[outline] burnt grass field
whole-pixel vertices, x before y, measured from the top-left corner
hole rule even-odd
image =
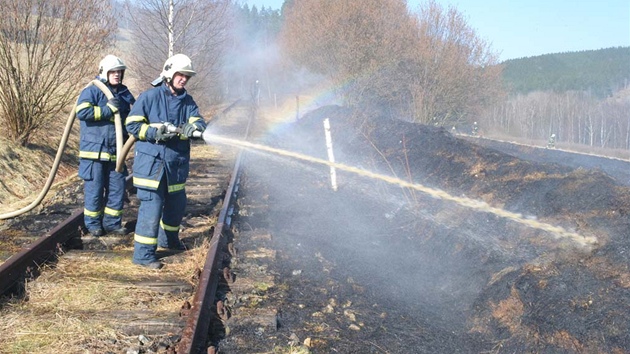
[[[380,117],[357,118],[352,111],[338,106],[326,106],[311,112],[264,142],[270,146],[327,159],[322,119],[330,118],[336,162],[442,190],[453,196],[483,201],[491,206],[522,215],[526,219],[561,227],[576,234],[597,238],[597,244],[588,245],[481,210],[476,210],[407,188],[338,170],[339,191],[330,189],[328,166],[254,153],[248,160],[248,183],[267,187],[270,209],[269,223],[278,249],[285,248],[291,257],[279,251],[278,274],[289,290],[277,305],[282,311],[280,331],[295,333],[300,340],[314,334],[308,323],[327,323],[311,344],[312,352],[473,353],[626,353],[630,351],[630,314],[629,229],[630,189],[600,169],[579,168],[544,162],[544,152],[539,152],[536,163],[475,144],[474,140],[458,138],[444,129]],[[353,332],[340,318],[314,319],[314,312],[332,302],[340,312],[344,302],[357,313],[359,324]]]

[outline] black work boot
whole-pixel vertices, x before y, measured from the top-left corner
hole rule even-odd
[[[184,251],[188,249],[186,247],[180,240],[177,244],[173,245],[170,246],[172,247],[167,247],[171,250],[180,250]]]
[[[177,240],[177,243],[168,244],[166,245],[162,244],[158,244],[158,247],[171,250],[178,250],[183,251],[187,250],[187,248],[184,243],[179,240]]]
[[[145,264],[139,264],[140,266],[151,269],[157,270],[162,268],[164,264],[159,261],[155,261]]]

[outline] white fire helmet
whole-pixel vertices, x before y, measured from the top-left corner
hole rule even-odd
[[[119,58],[113,55],[107,55],[100,61],[99,66],[99,70],[98,77],[101,81],[106,82],[108,81],[108,72],[113,71],[122,70],[123,72],[121,76],[121,82],[124,75],[124,70],[128,69],[127,68],[123,61]]]
[[[183,54],[176,54],[166,60],[161,76],[170,82],[172,79],[175,73],[179,72],[180,73],[191,77],[197,74],[193,67],[192,62],[189,57]]]

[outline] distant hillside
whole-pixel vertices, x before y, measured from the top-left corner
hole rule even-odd
[[[616,47],[605,49],[586,51],[551,54],[504,61],[504,81],[513,93],[524,93],[541,90],[561,92],[571,90],[589,90],[598,97],[608,97],[629,84],[630,80],[630,47]]]

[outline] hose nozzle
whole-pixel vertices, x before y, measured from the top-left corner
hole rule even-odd
[[[166,126],[166,131],[170,133],[173,133],[182,134],[182,129],[169,122],[165,122],[163,126]],[[192,138],[201,138],[203,133],[200,131],[194,131],[193,134]]]

